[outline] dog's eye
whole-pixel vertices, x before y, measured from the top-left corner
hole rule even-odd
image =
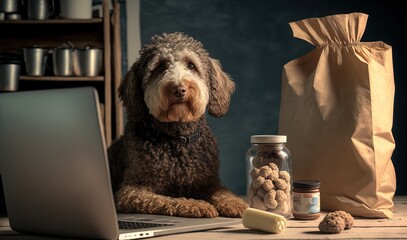
[[[187,68],[191,70],[195,69],[195,65],[193,63],[189,62],[187,64]]]
[[[165,62],[161,62],[154,70],[154,72],[158,73],[162,73],[166,68],[166,64]]]

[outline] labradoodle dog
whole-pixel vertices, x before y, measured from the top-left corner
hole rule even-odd
[[[119,89],[119,94],[127,111],[128,120],[124,135],[109,147],[109,157],[112,180],[117,210],[126,213],[134,212],[189,217],[215,217],[219,215],[229,217],[240,217],[248,204],[220,185],[219,170],[220,165],[216,140],[205,119],[205,111],[218,118],[227,112],[235,85],[226,73],[222,71],[220,63],[209,55],[200,42],[182,33],[172,33],[153,37],[150,43],[143,46],[140,52],[141,56],[126,75]]]

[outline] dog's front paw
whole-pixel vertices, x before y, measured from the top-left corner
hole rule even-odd
[[[222,189],[214,193],[210,201],[217,210],[218,211],[220,216],[237,218],[242,217],[244,211],[248,206],[246,202],[229,191],[225,189]]]
[[[223,202],[219,202],[216,206],[217,211],[218,211],[220,216],[236,218],[242,217],[244,210],[248,207],[247,203],[243,201],[243,200],[236,197],[232,197],[234,198],[228,198]]]
[[[184,199],[186,200],[181,200],[177,201],[177,211],[176,215],[183,217],[198,218],[213,218],[219,216],[218,212],[215,207],[207,202],[200,200],[188,199]]]

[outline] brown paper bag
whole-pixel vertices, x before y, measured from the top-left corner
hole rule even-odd
[[[354,13],[307,19],[290,23],[294,36],[312,43],[316,48],[307,54],[284,65],[282,81],[282,90],[279,125],[279,132],[288,136],[287,146],[293,155],[293,180],[321,180],[321,208],[329,211],[344,210],[356,216],[375,218],[391,218],[393,214],[393,198],[396,186],[395,172],[391,159],[395,144],[391,130],[392,126],[394,95],[394,84],[391,47],[382,42],[360,42],[366,26],[368,15],[360,13]]]

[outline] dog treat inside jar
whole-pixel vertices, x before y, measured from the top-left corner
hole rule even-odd
[[[289,151],[284,145],[287,141],[287,137],[283,135],[253,135],[250,139],[252,146],[248,151],[246,155],[248,176],[247,181],[247,198],[250,207],[279,214],[287,218],[292,217],[291,196],[292,177],[291,170],[291,155]]]

